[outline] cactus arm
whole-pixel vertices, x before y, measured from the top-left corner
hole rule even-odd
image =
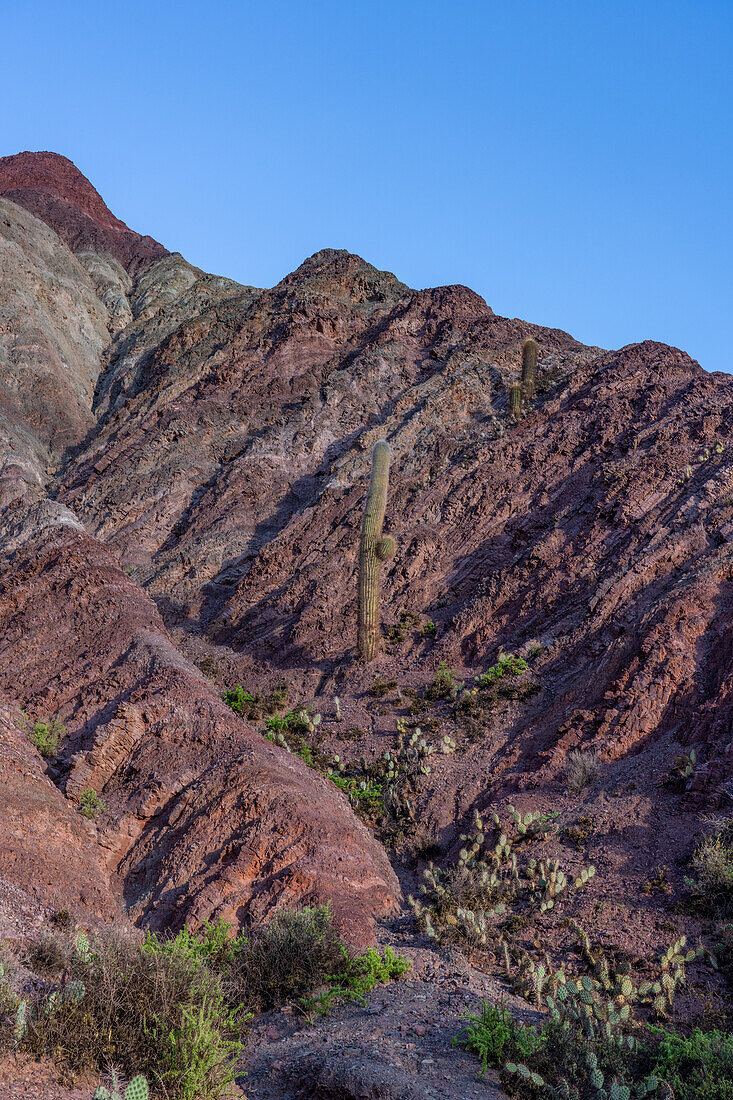
[[[365,661],[371,661],[378,653],[380,631],[379,608],[379,563],[392,557],[395,551],[395,542],[390,536],[382,537],[382,530],[386,507],[390,457],[389,444],[383,440],[377,442],[373,448],[371,472],[362,525],[359,558],[358,641],[359,656]]]

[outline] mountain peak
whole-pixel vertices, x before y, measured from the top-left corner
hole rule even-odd
[[[74,252],[90,250],[114,255],[130,272],[144,267],[167,254],[167,250],[151,237],[138,234],[113,215],[95,188],[70,159],[53,151],[24,151],[17,154],[0,158],[0,195],[23,207],[50,226]]]

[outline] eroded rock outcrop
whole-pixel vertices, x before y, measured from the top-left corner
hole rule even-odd
[[[1,350],[40,331],[33,357],[13,366],[0,399],[0,440],[5,439],[0,491],[0,691],[33,714],[61,714],[69,728],[53,795],[68,816],[86,786],[100,794],[108,808],[88,835],[87,861],[99,868],[98,911],[112,898],[138,922],[155,928],[218,917],[246,922],[291,902],[329,899],[352,939],[366,941],[398,890],[385,854],[330,781],[273,745],[222,705],[219,690],[182,655],[203,653],[252,684],[291,676],[303,701],[335,694],[371,723],[358,751],[384,749],[393,735],[362,704],[375,671],[419,688],[441,658],[469,677],[534,640],[541,649],[536,698],[488,717],[480,744],[469,745],[460,762],[447,757],[420,795],[422,818],[451,835],[467,810],[518,789],[554,791],[569,748],[592,747],[620,771],[642,756],[659,770],[655,746],[698,745],[701,765],[686,797],[694,808],[730,798],[733,659],[728,616],[733,528],[733,380],[706,373],[683,352],[651,341],[610,353],[581,345],[565,332],[497,316],[477,294],[462,286],[415,291],[348,252],[323,249],[268,291],[206,274],[116,221],[90,186],[62,158],[25,154],[0,162],[0,202],[7,213]],[[386,436],[394,453],[386,529],[397,537],[398,553],[383,571],[383,615],[393,625],[405,611],[434,630],[396,630],[388,650],[369,671],[354,664],[358,532],[372,444]],[[531,334],[540,345],[536,398],[518,424],[507,413],[507,386],[518,378],[522,341]],[[9,282],[32,278],[34,289],[21,309],[9,296]]]

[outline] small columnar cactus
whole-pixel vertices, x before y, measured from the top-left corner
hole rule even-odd
[[[387,441],[383,440],[376,443],[373,449],[371,475],[363,519],[359,557],[358,648],[360,657],[365,661],[372,661],[378,653],[380,634],[379,601],[379,565],[394,556],[396,545],[394,539],[382,534],[387,497],[390,457],[390,449]]]
[[[511,385],[509,392],[509,401],[510,413],[516,421],[521,420],[522,410],[522,388],[521,383],[517,382]]]
[[[530,337],[524,341],[522,349],[522,387],[525,400],[530,401],[533,399],[535,392],[535,382],[538,354],[538,346],[537,341]]]

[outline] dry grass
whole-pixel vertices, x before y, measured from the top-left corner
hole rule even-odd
[[[589,751],[571,750],[567,755],[564,765],[564,776],[566,784],[568,790],[574,793],[579,793],[590,786],[598,779],[601,763],[598,753],[594,750]]]

